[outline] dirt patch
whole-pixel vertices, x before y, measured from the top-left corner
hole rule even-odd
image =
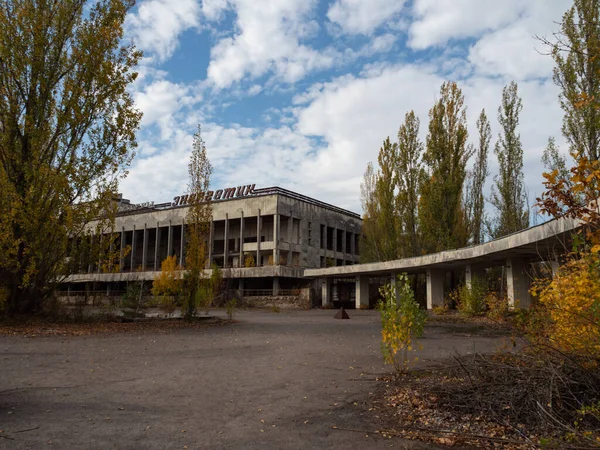
[[[176,330],[193,329],[224,325],[231,322],[217,317],[205,317],[201,316],[190,322],[180,319],[170,319],[150,318],[138,320],[101,320],[73,321],[52,321],[42,318],[14,319],[0,319],[0,336],[24,336],[28,337],[51,336],[83,336],[106,333],[114,334],[119,333],[168,333]]]

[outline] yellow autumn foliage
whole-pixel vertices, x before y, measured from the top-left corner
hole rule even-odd
[[[551,281],[543,282],[539,281],[534,285],[533,292],[538,295],[540,305],[544,307],[550,321],[545,328],[545,332],[552,346],[565,352],[600,360],[600,254],[595,252],[581,254],[579,258],[573,258],[559,268],[558,272]]]

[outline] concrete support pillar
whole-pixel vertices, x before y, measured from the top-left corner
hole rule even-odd
[[[239,267],[245,267],[244,254],[243,250],[244,242],[244,215],[242,210],[241,214],[240,227],[240,232],[239,259]],[[240,282],[243,286],[243,280],[240,280]]]
[[[427,309],[430,310],[434,307],[443,305],[443,283],[444,279],[442,270],[430,268],[431,269],[427,269],[426,277],[427,281],[426,285],[427,297]]]
[[[90,273],[94,272],[93,271],[93,264],[90,259],[90,261],[88,264],[87,272]],[[90,252],[94,247],[94,243],[97,238],[96,236],[91,236],[91,245]]]
[[[223,267],[229,267],[228,259],[229,253],[229,223],[228,214],[225,214],[224,236],[224,260]]]
[[[120,252],[119,267],[119,271],[123,273],[124,258],[125,238],[125,232],[124,227],[122,227],[120,245]]]
[[[273,253],[273,265],[279,265],[279,239],[280,219],[280,215],[276,213],[274,216],[273,229],[273,240],[274,244]]]
[[[184,220],[181,226],[181,231],[180,252],[180,259],[179,263],[182,268],[184,267],[185,260],[184,259],[185,239],[185,220]]]
[[[328,227],[326,223],[324,226],[323,246],[325,253],[325,258],[327,258],[328,240],[327,235],[328,237]]]
[[[397,275],[396,273],[392,273],[391,275],[390,273],[390,283],[394,288],[396,294],[395,296],[396,304],[399,304],[400,292],[397,281]]]
[[[290,211],[290,215],[288,218],[287,236],[287,240],[290,245],[290,250],[291,248],[292,241],[293,235],[293,217],[291,212]]]
[[[173,234],[172,230],[173,228],[171,224],[171,220],[169,220],[168,231],[167,251],[167,255],[170,256],[172,256],[172,250],[173,252],[172,246],[172,242]]]
[[[471,285],[473,278],[477,278],[483,280],[485,276],[485,266],[481,264],[469,264],[465,266],[465,284],[469,286]]]
[[[355,244],[355,233],[351,232],[350,235],[350,252],[353,257],[356,253]]]
[[[103,244],[104,240],[104,234],[101,233],[99,237],[100,242],[99,253],[99,258],[97,264],[97,273],[101,273],[102,259],[104,252]]]
[[[530,279],[527,270],[528,265],[525,260],[517,258],[512,258],[507,260],[507,288],[508,304],[510,309],[525,309],[531,307],[531,297],[529,292],[530,284]]]
[[[208,247],[208,268],[212,267],[213,263],[213,249],[214,227],[214,223],[213,218],[211,215],[210,222],[209,238]]]
[[[132,237],[131,251],[130,260],[130,269],[131,273],[136,271],[135,260],[136,240],[136,230],[135,225],[133,226]]]
[[[322,281],[322,307],[329,307],[331,304],[331,279],[329,278],[324,278]]]
[[[369,277],[364,275],[362,276],[357,276],[355,281],[356,293],[355,295],[356,309],[368,309],[370,304],[369,301]]]
[[[157,221],[156,228],[155,238],[154,259],[154,271],[155,271],[159,270],[160,266],[160,262],[158,261],[159,255],[160,233],[159,221],[158,223]]]
[[[342,265],[345,266],[346,264],[346,255],[347,251],[346,244],[346,233],[347,233],[344,229],[342,232],[342,256],[343,260],[342,261]]]
[[[550,267],[552,272],[552,276],[555,277],[557,276],[560,266],[560,265],[559,261],[554,260],[549,262]]]
[[[258,209],[257,222],[257,245],[256,262],[256,266],[259,267],[261,262],[261,255],[260,251],[261,245],[261,211],[262,210]]]
[[[280,283],[279,277],[273,277],[272,294],[273,296],[277,296],[279,295]]]
[[[142,250],[142,261],[141,265],[142,267],[142,271],[146,271],[147,267],[147,261],[148,239],[148,234],[147,225],[145,222],[144,227],[143,235]]]
[[[337,228],[334,227],[333,229],[332,238],[332,247],[334,256],[333,256],[335,260],[337,260]],[[334,266],[337,266],[337,262],[338,261],[334,261]]]

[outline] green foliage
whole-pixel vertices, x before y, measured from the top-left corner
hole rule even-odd
[[[127,12],[134,6],[131,0],[118,0],[36,2],[28,0],[13,0],[0,4],[0,181],[0,285],[9,291],[7,309],[10,314],[35,312],[40,310],[43,300],[50,296],[60,280],[72,273],[73,266],[67,258],[70,245],[89,235],[93,228],[110,229],[119,180],[125,176],[136,146],[135,134],[141,119],[141,112],[135,108],[129,87],[138,75],[134,69],[142,55],[130,44],[123,44],[123,26]]]
[[[144,290],[145,286],[143,281],[137,281],[133,282],[129,282],[123,295],[122,302],[122,306],[126,311],[126,313],[130,313],[136,317],[142,315],[142,312],[148,307],[150,302]]]
[[[485,314],[486,308],[486,296],[488,292],[487,284],[484,279],[477,277],[473,277],[471,283],[462,285],[455,290],[454,296],[458,309],[462,314],[470,316],[480,316]]]
[[[377,307],[381,314],[382,326],[382,338],[381,349],[386,363],[392,364],[397,372],[407,372],[410,362],[408,354],[416,349],[414,340],[422,335],[427,316],[426,311],[421,310],[414,298],[414,293],[411,288],[408,278],[405,274],[400,274],[395,286],[391,284],[385,285],[379,290],[383,299],[379,302]],[[396,290],[398,288],[398,300]]]
[[[517,131],[519,120],[519,115],[522,109],[522,101],[518,94],[518,86],[514,81],[503,89],[501,105],[498,109],[498,120],[502,129],[495,147],[494,152],[498,158],[499,174],[494,177],[495,184],[492,188],[491,203],[499,212],[492,231],[493,237],[500,237],[527,228],[529,224],[529,214],[526,204],[526,195],[524,191],[523,158],[523,151],[520,136]]]
[[[429,112],[429,130],[426,141],[426,150],[422,158],[428,169],[428,177],[423,186],[419,203],[419,217],[423,238],[424,251],[433,252],[465,246],[468,241],[468,232],[462,200],[463,187],[466,175],[466,164],[473,151],[467,145],[466,109],[464,105],[464,96],[455,82],[446,82],[441,87],[440,98]]]
[[[598,161],[600,144],[600,0],[573,0],[573,6],[563,15],[557,40],[553,42],[544,41],[551,49],[555,65],[553,78],[560,90],[559,100],[564,113],[562,131],[569,145],[569,153],[587,157],[591,161]]]
[[[420,121],[412,110],[405,115],[405,120],[398,132],[398,142],[397,165],[395,173],[398,190],[396,201],[399,240],[398,245],[398,253],[400,257],[411,257],[421,255],[421,242],[419,233],[418,204],[421,189],[426,177],[425,171],[422,167],[421,158],[423,151],[423,144],[419,139],[419,133]]]
[[[476,158],[472,172],[468,178],[468,183],[465,189],[465,206],[468,216],[468,222],[470,234],[470,242],[475,245],[482,243],[484,240],[485,233],[483,225],[485,222],[485,201],[483,193],[486,179],[489,174],[487,162],[491,137],[491,127],[484,110],[482,110],[477,121],[477,126],[479,138],[479,144],[476,150]]]
[[[233,298],[226,302],[225,307],[226,313],[230,321],[232,320],[235,312],[235,309],[237,305],[237,300]]]

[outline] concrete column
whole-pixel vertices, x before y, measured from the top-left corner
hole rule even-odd
[[[322,281],[322,307],[329,307],[331,304],[331,279],[329,278],[324,278]]]
[[[483,280],[485,276],[485,266],[481,264],[467,264],[465,267],[465,284],[470,286],[473,278],[478,278],[481,280]]]
[[[142,252],[142,271],[146,271],[147,267],[147,261],[148,239],[148,234],[147,225],[145,222],[144,227],[143,235]]]
[[[209,268],[212,267],[213,263],[213,257],[212,253],[213,249],[214,225],[214,223],[213,218],[211,215],[210,222],[209,240],[208,245],[208,264]]]
[[[522,259],[517,258],[507,259],[507,288],[508,304],[510,309],[525,309],[531,307],[531,297],[529,292],[530,284],[530,279],[527,270],[528,264]]]
[[[184,250],[185,246],[184,242],[185,236],[185,220],[184,220],[181,226],[181,231],[180,252],[180,261],[179,263],[182,268],[184,267]]]
[[[399,304],[400,292],[399,287],[397,281],[397,275],[396,273],[392,273],[391,275],[390,273],[390,283],[394,288],[396,294],[395,298],[397,306]]]
[[[427,309],[430,310],[435,306],[439,306],[443,305],[443,283],[444,279],[442,270],[438,269],[429,268],[427,270],[426,277],[427,281],[426,285],[427,297]]]
[[[559,272],[560,265],[559,261],[554,260],[549,262],[550,267],[552,272],[552,276],[555,277],[558,275],[558,270]]]
[[[155,253],[154,264],[154,271],[155,271],[159,270],[160,264],[158,260],[159,255],[160,231],[159,223],[158,221],[156,226],[155,243],[155,249],[154,255]]]
[[[273,236],[274,245],[273,252],[273,265],[279,265],[279,237],[280,219],[280,215],[276,213],[274,216],[274,220],[273,229],[274,227]]]
[[[244,242],[244,215],[242,210],[241,214],[240,227],[240,237],[239,258],[239,267],[245,267],[244,254],[243,250]],[[243,280],[240,280],[240,283],[243,283]]]
[[[256,266],[258,267],[260,266],[261,258],[260,249],[261,245],[261,211],[262,210],[258,209],[257,222],[257,245],[256,262]]]
[[[119,268],[119,272],[123,272],[124,255],[125,239],[125,232],[124,227],[122,227],[120,245],[120,251]]]
[[[291,248],[293,232],[293,218],[292,213],[290,210],[290,215],[288,219],[288,223],[287,238],[288,242],[290,245],[290,250]]]
[[[97,273],[101,273],[102,259],[103,254],[104,256],[103,242],[104,238],[104,234],[101,233],[99,237],[100,246],[99,247],[99,257],[97,265]]]
[[[356,291],[355,297],[356,305],[356,309],[369,309],[369,276],[357,276],[355,281]]]
[[[229,247],[229,225],[228,214],[225,214],[224,236],[224,267],[229,267],[228,261]]]
[[[272,294],[273,296],[277,296],[279,295],[280,283],[279,277],[273,277],[273,285],[272,290],[273,288]]]
[[[350,248],[350,252],[352,256],[355,256],[356,252],[355,251],[355,233],[351,232]]]
[[[136,232],[135,225],[133,226],[132,237],[131,253],[130,258],[130,269],[131,273],[136,271],[135,262],[135,257],[136,243],[135,234],[135,230]]]
[[[172,256],[172,240],[173,234],[172,229],[171,220],[169,220],[168,233],[167,252],[167,256]]]
[[[325,224],[324,229],[324,234],[323,238],[324,248],[325,258],[327,258],[328,241],[327,236],[328,232],[328,228],[327,224]]]
[[[92,250],[94,247],[94,243],[96,239],[96,236],[92,235],[90,239],[90,247],[89,251],[92,255],[93,254]],[[93,264],[90,258],[90,262],[88,264],[87,272],[90,273],[94,272],[93,271]]]
[[[346,255],[347,251],[346,244],[346,233],[347,233],[344,229],[342,232],[342,255],[343,253],[342,259],[343,257],[342,265],[345,266],[346,264]]]
[[[334,266],[337,266],[337,228],[335,227],[334,226],[332,236],[332,240],[333,258],[335,259],[334,264]]]

